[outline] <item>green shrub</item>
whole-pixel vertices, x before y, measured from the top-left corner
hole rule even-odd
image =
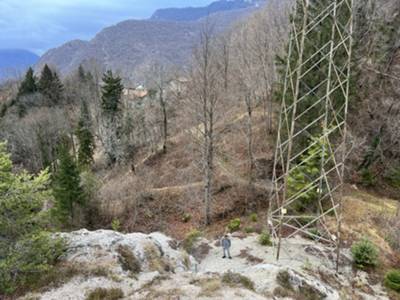
[[[377,265],[378,259],[378,251],[376,247],[373,243],[366,239],[364,239],[352,245],[351,251],[354,261],[355,265],[359,268],[373,267]]]
[[[236,219],[231,220],[228,225],[229,226],[227,226],[230,232],[234,232],[239,230],[241,225],[241,221],[240,218],[236,218]]]
[[[65,244],[63,240],[52,237],[48,230],[52,229],[52,216],[49,210],[44,210],[46,203],[53,204],[52,190],[48,187],[51,185],[49,172],[44,171],[35,176],[23,171],[19,173],[13,172],[13,164],[6,150],[6,144],[0,142],[0,295],[13,294],[17,289],[22,292],[35,286],[43,275],[52,271],[59,258],[65,252]]]
[[[293,209],[297,212],[304,212],[309,210],[313,211],[317,211],[318,197],[319,192],[317,186],[309,188],[312,184],[320,175],[321,160],[327,159],[327,151],[320,151],[325,147],[327,147],[325,139],[321,136],[319,137],[313,137],[308,141],[309,145],[307,152],[302,155],[301,159],[304,163],[290,172],[287,185],[288,193],[289,198],[298,194],[297,200],[293,204]]]
[[[270,235],[267,231],[265,231],[261,233],[259,237],[259,243],[264,246],[272,246],[272,243]]]
[[[387,272],[385,276],[384,282],[386,287],[391,289],[397,292],[400,292],[400,270],[392,270],[388,272]]]
[[[374,186],[376,182],[376,178],[374,174],[369,169],[365,168],[363,168],[360,173],[361,177],[362,185],[366,186],[367,187]]]
[[[182,222],[187,223],[192,219],[192,215],[188,213],[185,213],[182,218]]]
[[[132,251],[128,246],[124,245],[120,245],[117,250],[117,251],[119,255],[119,261],[123,270],[125,271],[129,271],[134,274],[137,274],[141,272],[141,266],[140,262]]]
[[[388,176],[387,174],[386,179],[391,186],[395,188],[400,188],[400,167],[398,167],[390,170]]]
[[[250,221],[255,222],[259,221],[258,220],[258,215],[256,213],[252,213],[249,217]]]
[[[98,179],[94,173],[89,170],[85,169],[80,173],[82,187],[85,197],[85,199],[93,199],[93,198],[98,191],[101,185]]]
[[[182,247],[189,253],[191,253],[193,249],[193,247],[195,243],[201,236],[201,232],[195,229],[189,232],[186,237],[183,241],[182,243]]]
[[[86,300],[116,300],[121,299],[125,296],[124,295],[123,291],[119,288],[113,288],[109,289],[103,288],[96,288],[96,289],[90,292],[86,298]]]
[[[314,220],[314,217],[303,217],[305,216],[297,218],[297,221],[303,226],[305,226]],[[295,221],[292,223],[295,224]]]
[[[52,272],[56,263],[61,255],[65,252],[65,242],[60,239],[52,238],[49,233],[42,232],[25,239],[20,240],[8,253],[8,256],[4,259],[0,260],[0,292],[7,294],[7,293],[12,294],[17,288],[20,289],[29,290],[34,288],[38,285],[40,285],[41,278],[45,275]]]
[[[318,239],[321,235],[317,228],[311,228],[307,231],[311,234],[313,235],[307,235],[308,238],[314,240],[318,240]]]
[[[242,275],[238,273],[234,273],[229,271],[228,272],[223,274],[222,278],[222,282],[228,285],[233,287],[238,286],[238,285],[250,290],[254,290],[254,284],[252,280],[247,277]]]
[[[249,226],[247,227],[245,227],[244,230],[245,233],[251,233],[255,232],[255,229],[253,227]]]
[[[119,230],[120,232],[121,227],[121,223],[120,223],[119,219],[114,219],[111,224],[112,231],[113,230],[118,232]]]

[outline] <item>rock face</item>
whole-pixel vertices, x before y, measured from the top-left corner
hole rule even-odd
[[[165,267],[174,272],[190,271],[194,260],[189,256],[183,252],[175,249],[173,240],[160,233],[153,233],[148,235],[140,233],[122,234],[114,231],[102,230],[91,232],[85,230],[82,230],[70,233],[62,233],[58,235],[66,240],[69,244],[67,253],[63,259],[73,264],[88,265],[106,266],[116,273],[123,273],[124,271],[122,260],[124,253],[130,252],[139,265],[140,272],[164,271],[158,267]]]
[[[329,255],[321,255],[323,247],[312,241],[297,237],[287,241],[280,261],[276,261],[274,248],[262,246],[258,243],[258,236],[254,234],[245,236],[232,236],[231,260],[221,258],[221,247],[214,241],[199,239],[194,243],[193,253],[202,253],[196,259],[177,247],[178,242],[160,233],[145,234],[139,233],[124,234],[107,230],[93,231],[82,230],[74,232],[57,234],[68,242],[69,246],[61,264],[78,266],[80,272],[71,277],[66,278],[62,284],[56,287],[50,287],[46,292],[26,295],[24,299],[56,300],[60,299],[85,300],[90,293],[100,288],[107,290],[118,289],[125,299],[139,300],[156,299],[178,299],[182,300],[201,299],[246,299],[250,300],[265,299],[313,299],[336,300],[346,299],[389,300],[380,283],[371,284],[368,274],[364,272],[354,272],[351,267],[351,259],[343,260],[340,274],[335,274],[332,261]]]

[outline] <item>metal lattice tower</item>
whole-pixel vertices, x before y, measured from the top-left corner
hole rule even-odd
[[[351,74],[350,69],[352,52],[353,0],[298,0],[291,18],[291,27],[282,92],[282,101],[273,175],[274,192],[269,216],[273,234],[277,241],[277,258],[278,260],[287,239],[296,235],[308,235],[326,245],[327,249],[335,250],[336,264],[338,268],[340,253],[340,239],[343,177],[346,152],[346,122]]]

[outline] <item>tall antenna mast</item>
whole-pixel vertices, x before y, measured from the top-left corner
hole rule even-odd
[[[341,238],[342,205],[347,132],[346,123],[348,107],[351,70],[353,18],[353,0],[297,0],[291,19],[291,27],[282,92],[282,100],[273,175],[274,192],[269,217],[272,224],[272,232],[277,241],[277,260],[285,248],[285,242],[296,235],[307,236],[319,241],[335,253],[336,269],[339,265]]]

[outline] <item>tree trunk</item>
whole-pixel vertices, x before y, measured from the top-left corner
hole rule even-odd
[[[166,154],[167,150],[168,129],[168,122],[167,115],[166,104],[164,100],[163,91],[161,88],[160,93],[160,103],[162,111],[163,117],[163,153]]]
[[[211,225],[211,215],[212,195],[213,172],[214,167],[213,166],[213,155],[214,153],[213,144],[212,119],[211,122],[206,138],[206,142],[205,173],[205,221],[206,225]]]
[[[249,177],[249,184],[252,185],[254,180],[254,172],[255,166],[253,150],[253,137],[252,118],[252,108],[248,106],[248,118],[247,127],[248,149]]]
[[[252,113],[253,111],[251,95],[246,95],[246,104],[248,117],[247,120],[247,138],[248,158],[249,172],[248,176],[249,182],[248,182],[250,189],[253,185],[254,181],[254,174],[255,166],[253,150],[253,136],[252,117]],[[246,195],[245,210],[247,214],[248,204],[248,199]]]

